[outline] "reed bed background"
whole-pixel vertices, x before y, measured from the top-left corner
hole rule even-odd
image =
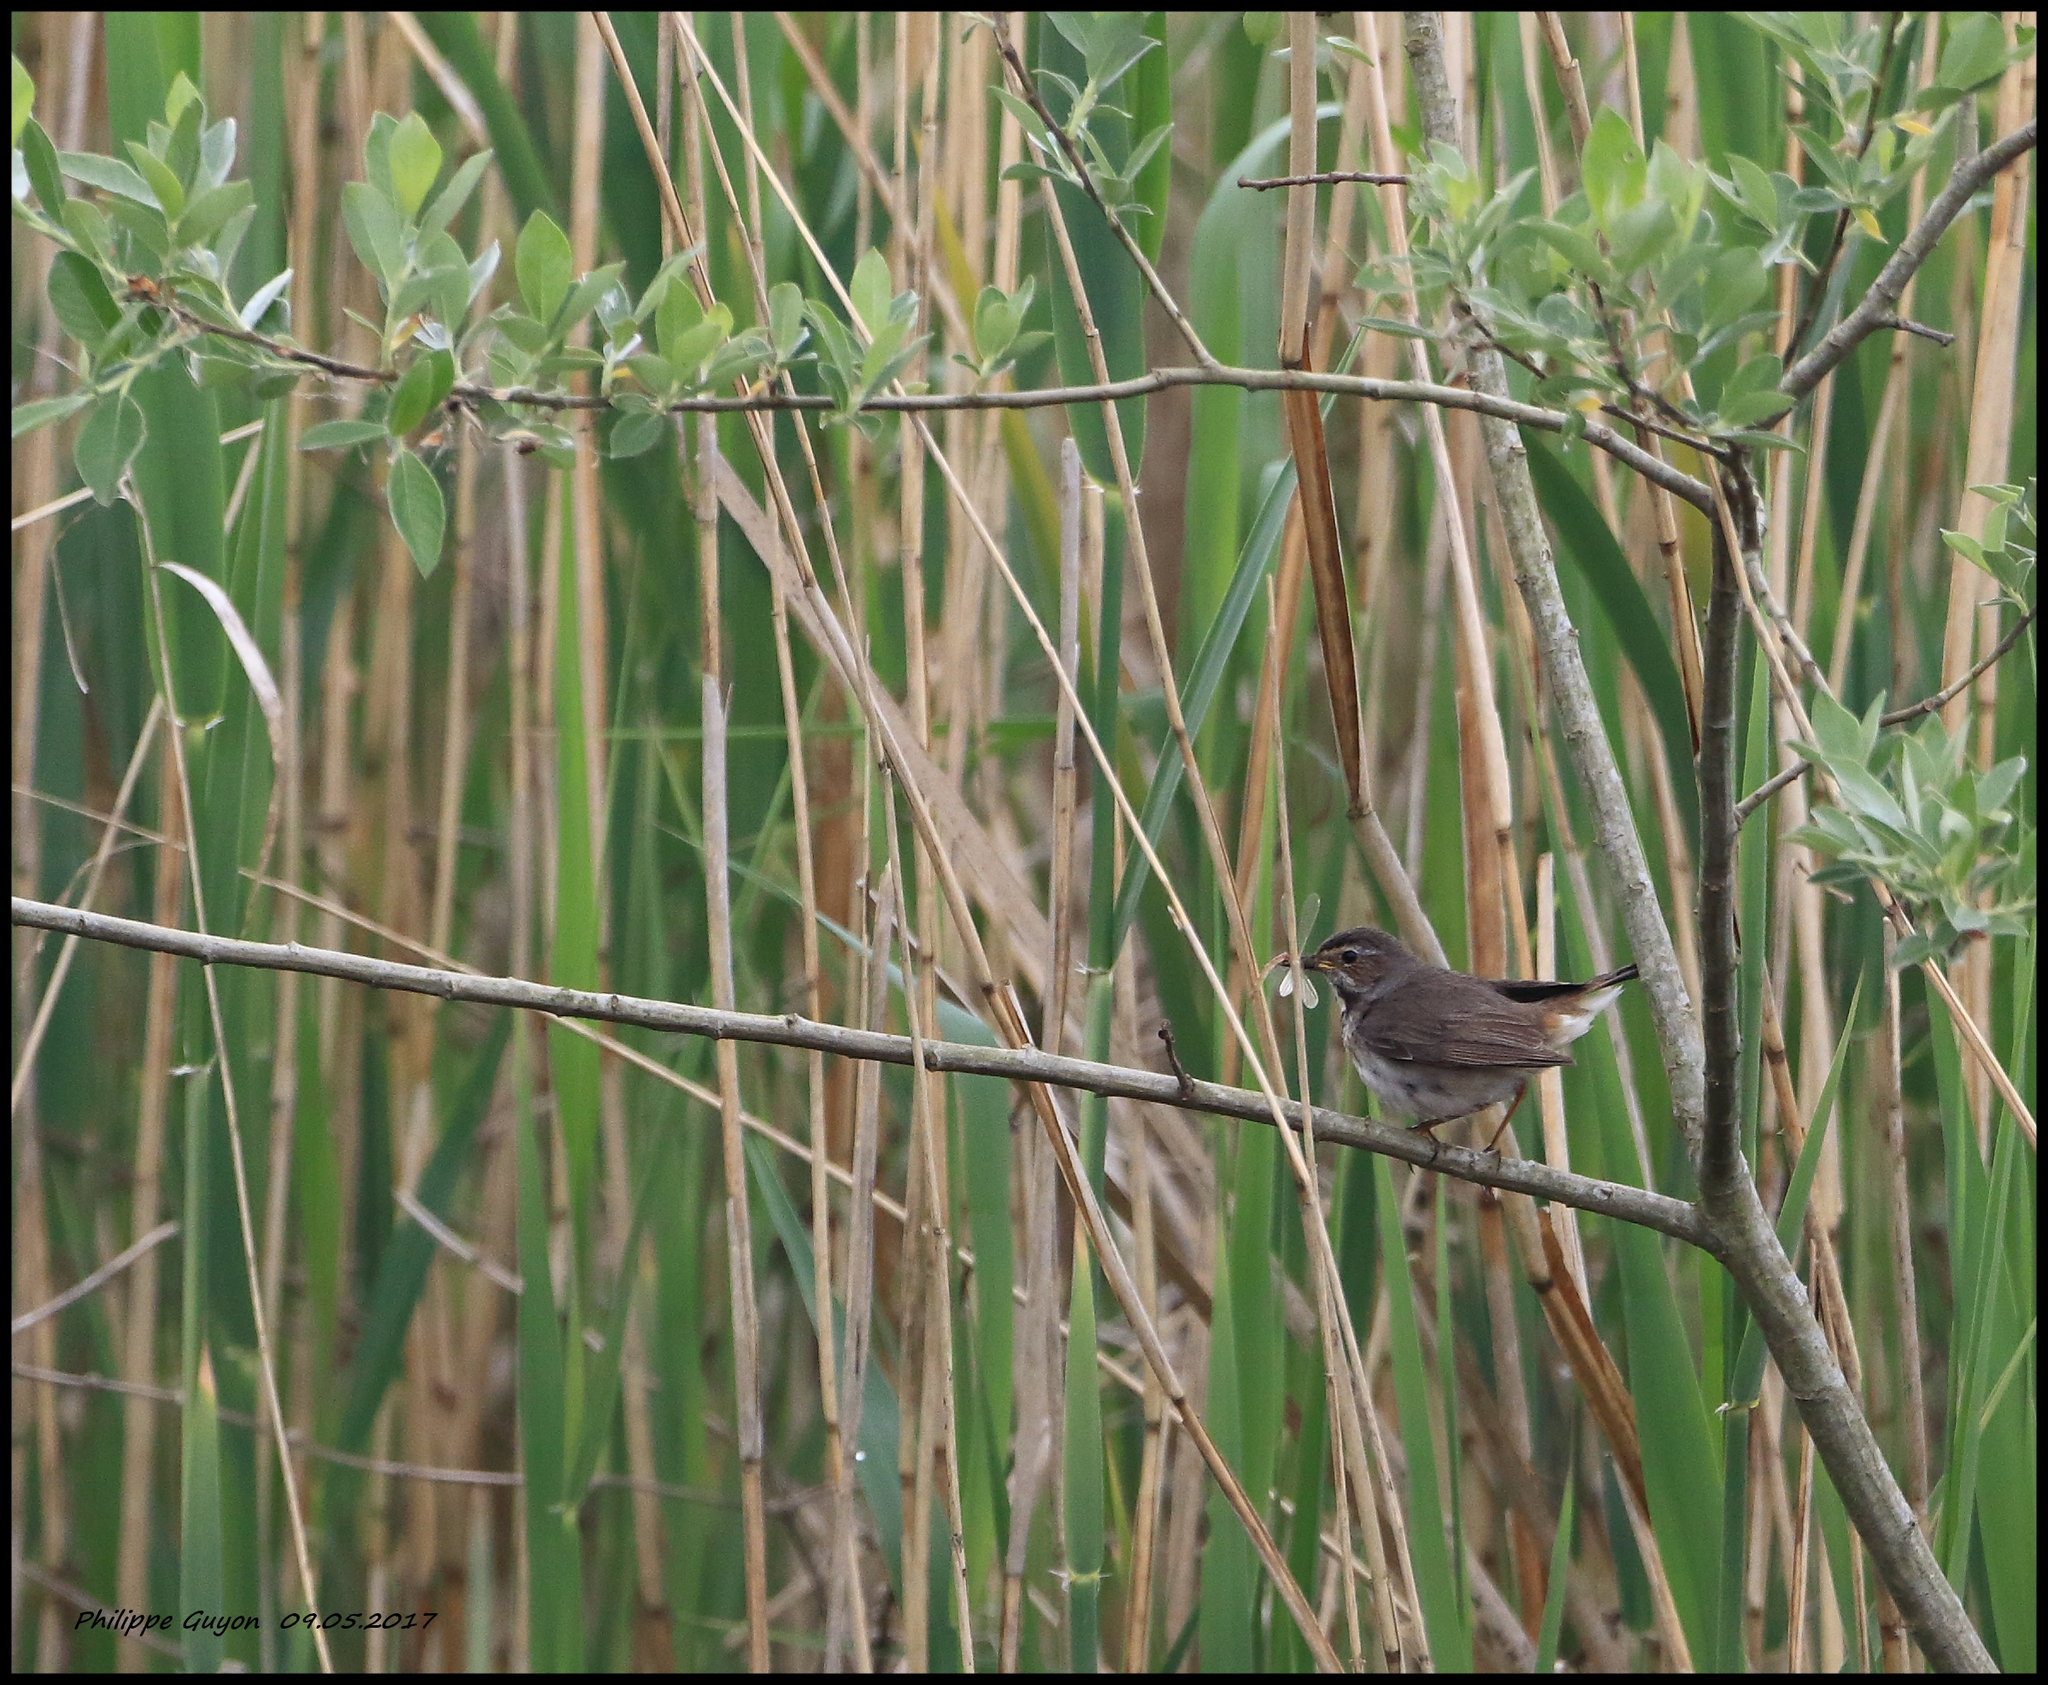
[[[14,1662],[18,1668],[1524,1668],[2036,1666],[2032,495],[1991,494],[2033,460],[2031,138],[1983,164],[1881,332],[1810,365],[1950,185],[2035,118],[2031,25],[2020,15],[1711,14],[27,14],[16,19],[14,895],[181,929],[431,967],[438,983],[275,954],[261,970],[15,929]],[[1357,1121],[1274,1128],[1287,1098],[1364,1111],[1325,1003],[1262,986],[1264,963],[1366,921],[1485,975],[1581,976],[1636,957],[1647,977],[1521,1109],[1493,1161]],[[1505,374],[1468,283],[1508,216],[1572,219],[1645,172],[1750,255],[1712,282],[1754,297],[1697,356],[1654,352],[1656,297],[1572,388],[1573,326]],[[1760,1312],[1714,1205],[1715,1134],[1741,1147],[1846,1381],[1960,1605],[1900,1607],[1779,1375],[1785,1323]],[[156,269],[100,277],[21,207],[129,191],[72,153],[136,159],[156,208],[211,166],[194,102],[236,122],[226,319]],[[761,1016],[715,1037],[478,1004],[467,973]],[[1947,900],[1842,838],[1898,782],[1944,795]],[[1068,1088],[966,1073],[937,1044],[1036,1048],[1166,1077]],[[1557,298],[1611,328],[1620,225],[1602,223]],[[887,1064],[798,1036],[797,1019],[910,1037]],[[1517,468],[1495,398],[1545,409]],[[427,260],[440,188],[455,267]],[[497,346],[450,335],[504,305]],[[1241,186],[1335,169],[1395,179]]]

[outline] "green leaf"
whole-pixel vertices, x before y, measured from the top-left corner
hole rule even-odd
[[[59,152],[58,159],[63,174],[127,200],[158,209],[156,193],[133,168],[117,159],[94,153]]]
[[[47,214],[62,223],[66,197],[56,150],[39,124],[30,119],[22,131],[20,140],[25,168],[34,191]]]
[[[984,364],[991,363],[1009,348],[1021,323],[1020,314],[1001,290],[993,286],[985,286],[976,301],[973,324],[975,356]]]
[[[472,277],[463,253],[453,238],[444,232],[421,239],[416,263],[425,272],[427,296],[435,319],[452,331],[460,328],[472,296]]]
[[[818,337],[822,353],[820,369],[837,407],[842,413],[849,407],[856,377],[857,361],[845,327],[829,309],[814,301],[805,301],[805,317]]]
[[[162,213],[151,206],[117,197],[106,206],[109,215],[132,239],[156,259],[159,266],[170,258],[171,245],[169,226]],[[151,274],[161,273],[160,267],[150,267]]]
[[[907,324],[892,319],[885,321],[874,334],[862,358],[861,369],[862,383],[872,389],[880,384],[884,377],[881,372],[898,355],[908,336]]]
[[[858,262],[848,291],[857,317],[871,340],[878,337],[888,319],[892,293],[887,261],[877,249],[870,248]]]
[[[662,357],[683,380],[694,383],[698,380],[705,362],[726,340],[724,327],[715,320],[702,320],[664,346]]]
[[[1582,161],[1582,182],[1595,222],[1610,233],[1621,214],[1641,202],[1646,188],[1647,163],[1626,119],[1611,108],[1603,106],[1586,139]]]
[[[324,422],[307,429],[300,439],[298,449],[302,451],[350,447],[387,438],[387,431],[384,425],[374,421],[346,418]]]
[[[657,350],[672,367],[682,367],[676,351],[686,335],[704,322],[704,313],[693,289],[685,284],[669,286],[658,303],[655,313],[655,338]],[[699,355],[708,355],[708,347]]]
[[[363,145],[364,181],[396,206],[396,191],[392,176],[389,155],[390,140],[397,127],[396,120],[387,112],[379,111],[373,114]]]
[[[1611,234],[1612,255],[1615,268],[1623,275],[1631,275],[1660,261],[1677,237],[1677,224],[1670,206],[1648,198],[1623,212],[1615,220]]]
[[[186,200],[183,186],[168,164],[137,142],[129,141],[128,148],[138,170],[151,189],[155,202],[168,218],[174,221],[183,211]]]
[[[1653,144],[1647,179],[1649,192],[1672,211],[1681,238],[1689,238],[1704,200],[1706,173],[1704,167],[1684,159],[1660,139]]]
[[[141,407],[125,390],[102,397],[80,431],[74,447],[74,463],[97,503],[104,507],[113,503],[121,480],[144,443],[146,428]]]
[[[189,200],[197,183],[200,160],[200,139],[206,116],[206,105],[183,70],[174,79],[166,104],[166,117],[171,129],[159,152],[166,166],[179,184],[181,193]],[[150,150],[158,150],[155,128],[151,125]]]
[[[1809,715],[1814,728],[1819,755],[1832,770],[1844,765],[1862,765],[1867,757],[1862,742],[1861,721],[1831,694],[1821,691],[1815,695]]]
[[[26,126],[31,119],[35,90],[34,80],[17,55],[12,60],[12,82],[13,144],[19,146]]]
[[[64,202],[62,220],[66,230],[86,254],[97,258],[103,268],[110,269],[117,267],[114,253],[113,232],[106,214],[95,204],[83,198],[70,198]]]
[[[349,182],[341,188],[341,208],[345,230],[361,263],[389,289],[395,282],[403,264],[403,229],[394,203],[366,182]]]
[[[15,406],[12,411],[12,437],[17,438],[71,415],[94,400],[90,392],[78,392],[55,398],[40,400]]]
[[[667,420],[663,415],[643,412],[621,416],[611,430],[608,443],[608,454],[615,459],[623,459],[642,454],[660,441]]]
[[[425,121],[416,110],[398,123],[389,138],[388,157],[397,205],[403,217],[410,222],[415,217],[439,173],[442,161],[442,150]]]
[[[2027,765],[2025,757],[2015,756],[2001,762],[1977,778],[1976,785],[1976,799],[1979,812],[1988,817],[2004,809]]]
[[[57,320],[62,330],[95,354],[101,349],[120,318],[120,309],[111,295],[98,268],[76,252],[61,251],[53,258],[48,281],[48,297]]]
[[[188,111],[195,102],[199,102],[199,110],[193,113],[195,123],[204,116],[204,105],[197,89],[185,71],[181,69],[176,72],[167,91],[165,101],[165,117],[167,122],[175,126],[182,126]]]
[[[468,279],[468,302],[473,304],[496,273],[501,260],[501,250],[498,242],[494,238],[477,258],[468,265],[466,271]]]
[[[2003,27],[1995,14],[1976,12],[1957,15],[1940,58],[1936,81],[1941,87],[1963,93],[1984,85],[2002,73],[2009,58]]]
[[[1704,309],[1703,325],[1709,329],[1734,321],[1750,309],[1764,294],[1767,281],[1757,248],[1744,246],[1729,249],[1714,260],[1703,285]]]
[[[556,333],[565,335],[597,306],[616,284],[625,267],[623,263],[613,263],[596,268],[577,282],[562,304],[560,320],[553,324]]]
[[[386,425],[393,439],[403,439],[437,409],[452,387],[455,373],[453,356],[445,350],[433,350],[415,359],[402,376],[392,397]]]
[[[1739,203],[1747,214],[1762,227],[1775,231],[1780,220],[1777,193],[1769,175],[1758,165],[1748,158],[1737,154],[1729,160],[1739,192]]]
[[[664,262],[641,296],[633,311],[634,321],[644,323],[663,301],[672,287],[680,282],[687,286],[687,270],[703,248],[699,244],[674,254]]]
[[[210,190],[223,184],[233,163],[236,149],[236,124],[234,118],[226,118],[204,130],[201,136],[199,166],[193,182],[195,190]]]
[[[792,282],[781,282],[771,289],[769,302],[770,336],[778,361],[787,362],[798,350],[804,337],[803,318],[803,297],[800,289]]]
[[[1724,401],[1718,414],[1722,426],[1732,428],[1747,428],[1759,421],[1779,415],[1791,407],[1791,400],[1773,390],[1744,394],[1731,401]]]
[[[442,493],[430,469],[410,450],[401,445],[394,449],[387,482],[387,505],[394,523],[423,578],[431,575],[438,563],[445,529],[445,505]]]
[[[755,329],[727,342],[712,358],[702,377],[705,387],[721,387],[737,381],[752,379],[753,373],[773,360],[773,348],[765,336]]]
[[[573,256],[567,236],[544,211],[534,210],[520,234],[515,253],[515,271],[521,295],[529,313],[545,326],[552,326],[556,313],[568,293],[573,276]]]
[[[1903,969],[1907,966],[1941,960],[1946,947],[1929,935],[1917,931],[1897,943],[1893,951],[1891,962],[1894,969]]]
[[[666,359],[653,352],[641,352],[625,358],[625,366],[644,391],[651,396],[659,397],[669,392],[676,383],[676,373]]]
[[[1723,414],[1734,401],[1756,394],[1772,392],[1782,375],[1782,362],[1775,353],[1761,353],[1746,360],[1728,379],[1720,395]]]
[[[248,178],[240,178],[209,190],[193,199],[177,222],[174,238],[181,245],[206,245],[241,209],[254,203],[254,186]]]
[[[1615,278],[1613,268],[1593,238],[1584,230],[1554,219],[1544,219],[1531,224],[1533,232],[1548,245],[1558,252],[1575,271],[1606,286]]]
[[[444,231],[466,203],[480,181],[494,154],[490,149],[485,149],[465,160],[448,183],[436,196],[420,221],[420,231],[423,238],[434,233]]]

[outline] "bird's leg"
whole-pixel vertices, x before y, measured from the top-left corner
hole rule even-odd
[[[1526,1078],[1508,1109],[1488,1146],[1487,1152],[1494,1152],[1500,1139],[1515,1111],[1528,1091],[1528,1082]]]

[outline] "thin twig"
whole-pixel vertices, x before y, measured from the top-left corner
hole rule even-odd
[[[1913,320],[1894,315],[1879,317],[1876,326],[1880,329],[1903,332],[1930,340],[1944,348],[1954,344],[1956,335]]]
[[[1239,177],[1236,184],[1241,188],[1259,191],[1298,185],[1354,183],[1369,185],[1407,185],[1411,179],[1405,174],[1395,174],[1339,170],[1264,178]]]
[[[1600,423],[1581,424],[1581,417],[1455,386],[1288,369],[1258,369],[1221,364],[1205,353],[1201,366],[1164,366],[1127,379],[1048,388],[947,393],[878,393],[858,404],[856,414],[1030,409],[1119,402],[1181,387],[1226,386],[1251,391],[1311,390],[1386,402],[1417,402],[1465,410],[1553,433],[1580,431],[1586,442],[1706,513],[1712,509],[1706,485],[1659,460]],[[392,385],[402,373],[354,363],[209,321],[166,299],[161,305],[197,331],[256,347],[284,362],[299,364],[338,378]],[[610,396],[457,382],[450,390],[447,407],[457,410],[489,403],[555,411],[609,410],[615,402]],[[841,412],[829,395],[751,389],[741,396],[692,395],[668,402],[664,413]],[[1684,428],[1646,420],[1608,405],[1602,411],[1698,450],[1713,452],[1713,443]]]
[[[67,1289],[41,1305],[14,1318],[11,1325],[11,1334],[18,1335],[64,1310],[122,1272],[146,1253],[179,1232],[179,1222],[171,1220],[160,1224],[120,1253]]]
[[[1814,349],[1794,363],[1779,383],[1779,391],[1796,401],[1804,397],[1863,341],[1893,318],[1906,283],[1927,260],[1938,240],[1979,189],[2036,144],[2038,121],[2030,121],[1983,150],[1956,171],[1948,185],[1930,205],[1920,224],[1905,238],[1872,283],[1861,304],[1836,324]]]
[[[993,33],[999,51],[1014,78],[1021,96],[1029,103],[1049,133],[1057,137],[1075,181],[1094,204],[1139,271],[1153,297],[1160,304],[1200,365],[1213,368],[1216,360],[1128,229],[1103,197],[1071,135],[1052,117],[1008,32],[1001,13],[992,14]]]
[[[863,1062],[910,1066],[914,1054],[910,1038],[809,1020],[798,1014],[754,1014],[414,965],[302,944],[278,945],[210,935],[13,897],[12,923],[217,964],[294,971],[410,993],[709,1038],[808,1048]],[[1373,1151],[1464,1180],[1524,1193],[1639,1224],[1704,1247],[1705,1229],[1686,1202],[1520,1160],[1499,1158],[1422,1138],[1405,1129],[1316,1108],[1313,1125],[1316,1140]],[[1257,1092],[1191,1079],[1187,1089],[1171,1074],[1014,1048],[926,1039],[923,1044],[925,1069],[1080,1090],[1271,1125],[1272,1105]],[[1287,1122],[1301,1126],[1301,1104],[1287,1100],[1281,1109]]]

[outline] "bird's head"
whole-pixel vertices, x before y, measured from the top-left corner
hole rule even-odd
[[[1332,935],[1314,953],[1303,958],[1303,968],[1327,974],[1340,997],[1347,1002],[1376,993],[1394,974],[1420,963],[1393,935],[1370,927],[1357,927]]]

